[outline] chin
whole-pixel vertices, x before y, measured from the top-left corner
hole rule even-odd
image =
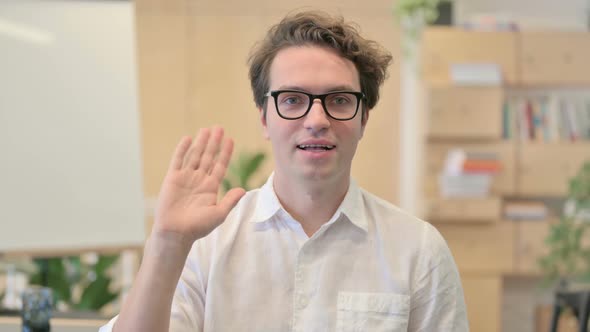
[[[338,172],[334,169],[330,167],[315,167],[317,168],[307,169],[302,174],[305,179],[314,180],[324,180],[328,179],[333,178],[337,175]]]

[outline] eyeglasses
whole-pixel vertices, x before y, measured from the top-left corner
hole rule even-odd
[[[265,97],[273,97],[278,115],[283,119],[294,120],[301,118],[307,115],[311,108],[315,99],[320,99],[322,105],[324,110],[328,116],[336,120],[344,121],[349,120],[355,117],[358,111],[360,101],[365,99],[364,93],[352,91],[338,91],[317,95],[295,90],[275,90],[267,93]]]

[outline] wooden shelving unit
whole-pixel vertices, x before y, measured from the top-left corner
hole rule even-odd
[[[536,261],[546,250],[543,241],[555,217],[540,221],[512,221],[503,219],[503,203],[506,198],[549,197],[562,197],[566,192],[568,179],[575,174],[585,160],[590,160],[590,141],[546,143],[521,141],[517,136],[509,140],[503,139],[503,104],[510,89],[561,88],[587,88],[590,94],[590,67],[585,63],[590,57],[590,33],[576,32],[483,32],[467,31],[451,28],[430,28],[425,31],[422,41],[421,72],[424,84],[425,114],[424,161],[421,194],[418,201],[423,202],[423,218],[431,222],[444,236],[452,251],[460,271],[465,291],[471,330],[481,332],[498,332],[502,330],[502,282],[506,276],[540,276]],[[502,162],[502,170],[493,180],[489,197],[441,198],[438,178],[448,151],[455,148],[476,152],[492,153]],[[456,86],[451,83],[450,66],[456,63],[493,63],[498,65],[504,79],[504,86]]]

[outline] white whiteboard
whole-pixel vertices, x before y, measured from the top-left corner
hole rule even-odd
[[[137,99],[133,5],[128,1],[105,1],[1,0],[0,8],[0,252],[49,250],[53,251],[135,246],[142,244],[145,235],[140,146],[139,120]]]

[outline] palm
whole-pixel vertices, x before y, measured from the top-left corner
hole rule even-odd
[[[203,129],[189,150],[190,140],[183,140],[178,146],[167,174],[163,183],[158,201],[154,230],[160,232],[170,232],[179,234],[193,241],[208,234],[225,219],[230,210],[244,193],[243,189],[235,189],[227,193],[221,201],[216,201],[221,182],[225,174],[232,150],[232,143],[229,139],[221,146],[223,133],[220,129],[211,131]]]

